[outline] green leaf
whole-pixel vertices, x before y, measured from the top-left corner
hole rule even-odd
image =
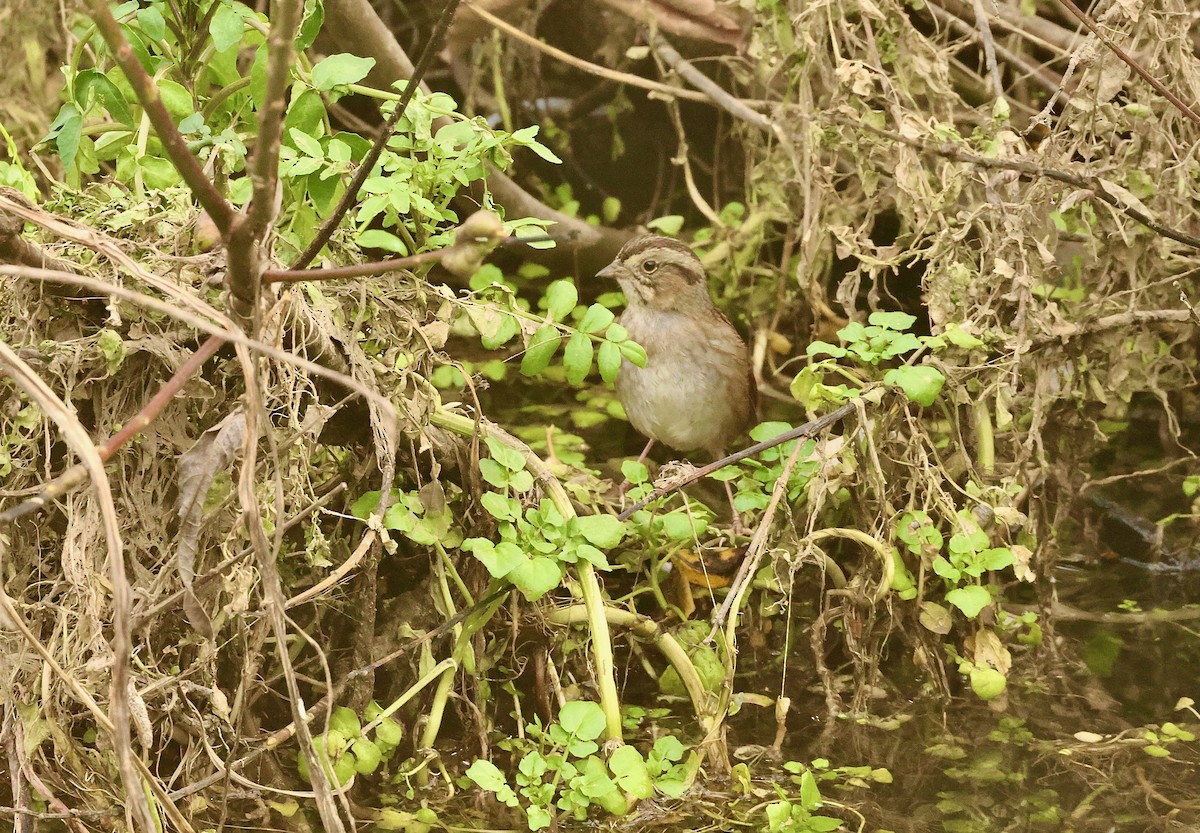
[[[907,331],[916,321],[916,317],[906,313],[895,311],[888,312],[880,311],[869,314],[868,324],[900,332]]]
[[[1015,561],[1015,557],[1011,549],[1006,547],[992,548],[986,549],[979,553],[980,562],[985,569],[991,571],[995,571],[1004,569],[1012,565]]]
[[[324,158],[325,154],[320,142],[315,138],[295,128],[291,128],[288,132],[289,138],[296,148],[308,156],[320,159]]]
[[[75,101],[81,111],[86,111],[89,104],[89,99],[93,93],[113,118],[130,127],[134,127],[134,116],[118,87],[106,76],[95,70],[86,70],[77,74],[75,80]]]
[[[828,355],[838,359],[846,356],[847,352],[844,348],[821,341],[814,341],[809,344],[806,349],[806,356],[813,357],[820,355]]]
[[[98,344],[105,359],[107,372],[110,376],[117,371],[125,359],[126,353],[125,345],[119,333],[106,327],[98,334]]]
[[[481,760],[475,760],[465,772],[466,777],[482,789],[492,792],[497,792],[508,786],[504,776],[498,768],[489,761]]]
[[[212,37],[215,50],[219,53],[236,46],[240,43],[244,31],[242,18],[232,5],[222,5],[215,12],[210,22],[209,30]]]
[[[530,831],[536,831],[544,829],[550,826],[552,822],[552,816],[548,809],[535,805],[531,805],[526,808],[527,825]]]
[[[571,735],[582,740],[594,740],[600,736],[605,729],[606,723],[603,711],[598,704],[590,701],[569,701],[562,706],[559,716],[559,725]]]
[[[493,578],[506,578],[516,569],[527,561],[527,557],[516,544],[505,542],[493,546],[491,542],[484,539],[469,539],[462,544],[465,550],[468,541],[472,542],[471,552],[485,567]]]
[[[611,225],[615,223],[619,217],[621,208],[621,203],[619,199],[615,197],[609,196],[604,199],[602,203],[601,215],[604,223],[607,225]]]
[[[984,342],[961,327],[952,323],[946,325],[945,329],[941,334],[942,338],[958,347],[966,349],[972,349],[981,348],[985,346]]]
[[[605,333],[605,338],[608,340],[618,344],[627,341],[629,337],[627,328],[618,323],[614,323],[610,325]]]
[[[668,215],[651,220],[646,224],[649,229],[658,231],[667,236],[673,236],[677,235],[683,226],[684,218],[682,215]]]
[[[579,330],[591,334],[597,334],[613,323],[615,316],[607,307],[597,303],[590,306],[587,310],[579,324]]]
[[[649,471],[647,466],[643,463],[633,460],[626,460],[621,465],[621,471],[624,478],[632,484],[636,485],[647,482],[649,478]]]
[[[622,357],[619,345],[609,341],[603,341],[600,346],[597,353],[597,365],[602,378],[606,383],[611,384],[615,382],[622,363]]]
[[[645,349],[638,343],[631,341],[622,341],[617,346],[622,356],[636,366],[643,369],[646,365],[647,357]]]
[[[158,79],[155,84],[164,105],[176,123],[193,114],[195,109],[191,93],[183,85],[168,79]]]
[[[485,458],[479,460],[479,468],[484,480],[494,487],[503,488],[508,485],[510,472],[504,467],[492,459]]]
[[[822,798],[816,781],[811,771],[807,770],[801,775],[800,784],[800,798],[803,808],[810,811],[819,808],[822,804]]]
[[[563,362],[567,381],[571,384],[576,385],[581,384],[587,376],[591,368],[594,355],[594,348],[591,340],[587,334],[582,332],[576,332],[569,339],[565,348]]]
[[[961,610],[968,618],[973,619],[988,605],[992,602],[992,596],[986,589],[980,586],[974,585],[953,589],[946,594],[946,601]]]
[[[988,701],[1003,693],[1006,687],[1006,680],[1003,674],[993,668],[984,666],[973,668],[969,674],[971,689],[981,700]]]
[[[390,232],[380,229],[367,229],[356,235],[356,241],[361,248],[376,248],[395,253],[403,256],[407,254],[407,247],[401,239]]]
[[[536,331],[522,360],[520,370],[523,375],[532,376],[542,372],[548,367],[559,346],[561,339],[558,329],[552,324],[548,323],[543,325]]]
[[[314,42],[324,22],[324,5],[323,0],[306,0],[304,14],[295,43],[295,50],[298,54],[308,49]]]
[[[884,384],[898,386],[911,401],[926,407],[932,405],[945,382],[945,377],[937,369],[924,365],[919,366],[906,366],[889,370],[884,375]]]
[[[485,492],[480,499],[485,509],[497,519],[511,521],[516,520],[519,514],[519,504],[514,500],[495,492]]]
[[[343,706],[336,708],[330,716],[328,729],[332,732],[339,732],[347,737],[357,737],[361,735],[361,724],[358,716],[352,709]]]
[[[575,286],[571,281],[563,279],[555,281],[549,285],[542,300],[548,315],[553,317],[555,321],[564,321],[574,309],[578,302],[578,292]]]
[[[365,58],[346,53],[338,53],[324,59],[314,66],[311,73],[312,85],[315,89],[322,91],[330,91],[336,86],[356,83],[364,78],[375,65],[375,58]]]
[[[351,748],[355,761],[354,765],[355,771],[361,774],[370,774],[377,769],[382,760],[382,754],[378,746],[373,742],[364,738],[359,738],[352,743]]]
[[[60,110],[50,128],[49,135],[55,138],[57,150],[65,168],[70,169],[75,168],[75,159],[78,151],[82,133],[82,116],[78,108],[73,103],[66,103]]]
[[[579,533],[590,543],[602,549],[608,549],[614,547],[621,542],[626,532],[624,523],[612,515],[603,514],[601,515],[580,516],[574,519],[575,526]]]
[[[136,16],[139,26],[144,34],[153,41],[162,41],[166,35],[166,28],[165,21],[161,12],[155,5],[139,9]]]
[[[376,728],[375,733],[377,742],[393,747],[398,746],[403,738],[403,727],[398,721],[391,717],[382,719]],[[371,720],[376,719],[373,716]]]
[[[941,577],[953,582],[957,582],[963,574],[956,568],[944,557],[938,555],[933,559],[932,566],[935,573]]]
[[[563,577],[562,567],[553,559],[541,556],[537,556],[526,561],[506,576],[522,593],[528,601],[535,601],[560,584]]]
[[[987,533],[981,529],[978,523],[968,510],[960,510],[956,515],[956,532],[952,535],[948,544],[949,551],[956,554],[980,552],[987,548],[989,541]]]
[[[706,531],[709,525],[706,521],[699,517],[691,516],[681,512],[674,512],[660,517],[661,529],[671,539],[677,541],[690,541],[695,539]]]
[[[655,793],[646,763],[635,747],[626,745],[616,748],[609,760],[608,765],[616,779],[617,785],[626,792],[639,799],[648,799]]]
[[[943,543],[943,536],[934,524],[933,520],[925,511],[915,510],[903,514],[896,525],[896,536],[904,543],[909,551],[915,554],[920,554],[927,549],[933,552],[937,552],[941,550]]]
[[[490,456],[498,463],[513,472],[519,471],[525,468],[525,458],[521,452],[493,437],[489,436],[485,440]]]

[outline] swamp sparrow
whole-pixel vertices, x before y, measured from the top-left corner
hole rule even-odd
[[[628,304],[618,321],[645,350],[647,358],[644,369],[624,360],[616,381],[616,392],[633,427],[650,439],[638,461],[644,459],[656,440],[682,452],[700,449],[719,459],[729,444],[753,423],[757,408],[757,389],[753,379],[747,346],[727,318],[716,308],[708,292],[705,272],[699,259],[686,243],[652,234],[629,241],[597,276],[616,279],[624,292]],[[740,515],[733,510],[735,532],[741,529]],[[724,484],[732,506],[732,494],[728,481]]]

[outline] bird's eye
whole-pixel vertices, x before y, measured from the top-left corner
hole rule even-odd
[[[641,266],[642,271],[647,274],[651,274],[657,270],[659,264],[654,260],[650,259],[643,262]]]

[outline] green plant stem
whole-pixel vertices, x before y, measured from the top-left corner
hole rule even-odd
[[[442,675],[454,672],[458,668],[458,664],[452,657],[442,660],[405,691],[401,696],[387,707],[373,720],[364,727],[362,731],[364,735],[378,727],[385,720],[392,716],[437,678]]]
[[[973,403],[972,410],[974,419],[977,447],[977,460],[980,467],[985,474],[993,474],[995,467],[995,439],[990,411],[984,401],[980,400]]]
[[[606,735],[609,740],[622,741],[622,729],[611,639],[603,601],[603,592],[593,564],[581,560],[576,566],[580,589],[588,615],[595,677],[600,704],[606,718]],[[554,477],[549,468],[527,445],[497,426],[481,419],[477,422],[468,417],[439,408],[430,414],[430,423],[466,437],[472,437],[478,431],[523,454],[526,467],[550,498],[566,522],[577,515],[563,485]]]
[[[496,594],[491,603],[484,605],[477,614],[466,619],[458,633],[450,660],[454,664],[442,670],[430,709],[428,719],[419,744],[419,748],[431,749],[436,741],[444,715],[454,677],[466,654],[470,649],[470,641],[478,630],[489,620],[505,598],[505,594]],[[423,786],[427,781],[428,775],[427,770],[422,770],[417,776],[418,783]]]
[[[605,606],[602,612],[609,624],[628,628],[640,637],[652,641],[668,661],[678,672],[691,701],[698,720],[706,734],[714,727],[714,697],[704,686],[696,667],[681,644],[669,633],[648,617],[619,608]],[[581,624],[591,621],[591,613],[585,606],[574,605],[551,612],[547,618],[553,624],[568,625]]]
[[[860,543],[874,551],[879,557],[881,563],[882,573],[879,586],[873,598],[873,602],[879,602],[889,593],[895,572],[895,565],[887,548],[879,541],[870,535],[859,530],[846,528],[828,528],[815,531],[802,540],[801,545],[808,543],[814,543],[829,538],[844,538]]]

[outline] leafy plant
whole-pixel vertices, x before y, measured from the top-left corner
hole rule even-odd
[[[327,774],[334,783],[345,786],[356,774],[367,775],[376,772],[381,764],[392,757],[403,736],[403,731],[399,723],[389,716],[383,716],[383,709],[373,700],[364,712],[364,718],[374,727],[372,731],[364,732],[362,723],[354,710],[338,706],[330,716],[328,730],[313,739],[319,757],[324,763]],[[308,766],[303,755],[297,752],[298,769],[302,777],[309,779]]]
[[[844,828],[840,818],[821,814],[817,812],[825,805],[816,778],[811,770],[803,769],[796,779],[799,783],[799,794],[791,797],[777,785],[775,789],[779,796],[778,800],[770,802],[764,807],[765,829],[769,833],[826,833]]]
[[[489,792],[505,805],[521,810],[531,831],[549,827],[560,811],[582,822],[598,809],[613,815],[625,815],[637,799],[651,798],[656,792],[675,797],[681,795],[689,779],[689,768],[681,762],[686,751],[681,743],[671,736],[660,737],[646,756],[632,746],[620,746],[605,760],[600,757],[596,740],[604,731],[605,719],[599,705],[585,701],[570,701],[561,708],[558,721],[543,729],[537,721],[524,727],[524,738],[509,738],[499,745],[520,755],[512,786],[502,771],[490,761],[476,760],[466,771],[464,783],[469,782]]]
[[[232,202],[245,205],[252,187],[245,173],[248,141],[255,135],[265,92],[266,19],[239,2],[216,2],[202,21],[196,8],[184,6],[177,18],[175,5],[161,0],[143,4],[132,0],[113,9],[142,66],[153,77],[164,105],[202,163],[215,166]],[[363,188],[364,200],[355,208],[350,236],[357,246],[404,254],[439,248],[452,242],[442,228],[460,221],[449,201],[463,188],[484,178],[487,170],[508,168],[514,148],[525,147],[551,162],[558,158],[536,139],[537,125],[507,133],[491,129],[483,118],[462,116],[450,95],[416,93]],[[400,95],[360,85],[375,60],[342,53],[310,65],[303,56],[323,22],[322,4],[310,1],[294,45],[299,58],[290,87],[280,159],[283,190],[278,236],[295,253],[305,246],[344,191],[344,176],[360,163],[370,146],[369,138],[332,127],[326,105],[352,93],[377,99],[388,116]],[[66,67],[66,98],[45,139],[54,143],[72,184],[108,165],[116,179],[138,193],[179,187],[180,179],[157,137],[149,133],[138,99],[90,27],[83,31],[83,43],[92,45],[103,59],[94,69],[74,63]],[[516,234],[545,225],[537,220],[513,220],[507,226]],[[239,71],[238,61],[250,59],[249,76]],[[77,48],[72,56],[77,62],[87,52]]]
[[[822,356],[831,357],[811,363],[796,376],[791,385],[792,395],[811,409],[824,402],[841,402],[853,397],[869,380],[876,379],[889,386],[897,387],[914,403],[924,406],[933,405],[945,382],[945,376],[933,366],[906,364],[886,370],[881,377],[875,368],[921,348],[937,351],[953,346],[962,349],[980,348],[984,343],[960,327],[948,326],[942,334],[935,336],[916,336],[909,331],[917,318],[904,312],[875,312],[870,314],[867,326],[853,321],[838,331],[841,346],[817,340],[808,345],[807,354],[810,360]],[[850,373],[836,362],[844,358],[868,373],[861,375]],[[834,376],[847,378],[850,383],[828,384],[825,379]]]

